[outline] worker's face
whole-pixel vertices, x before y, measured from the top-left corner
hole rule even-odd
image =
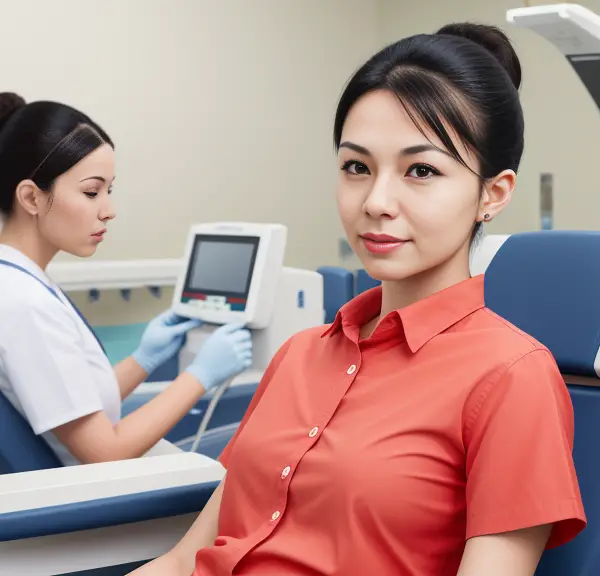
[[[489,196],[484,192],[479,178],[447,153],[441,141],[426,131],[427,137],[422,134],[394,95],[382,90],[364,95],[352,108],[344,125],[338,158],[340,167],[337,194],[339,212],[350,243],[366,270],[372,277],[384,281],[406,280],[436,268],[448,267],[461,274],[468,273],[468,258],[471,235],[476,222],[483,220]],[[464,160],[478,173],[478,165],[457,138],[454,143]],[[391,242],[368,241],[369,234],[387,236],[380,238]]]
[[[116,216],[110,197],[111,187],[115,175],[114,150],[108,145],[104,145],[91,153],[68,171],[56,179],[51,194],[44,194],[47,205],[37,212],[39,229],[47,242],[58,250],[64,251],[77,256],[86,257],[94,254],[106,231],[108,222]]]

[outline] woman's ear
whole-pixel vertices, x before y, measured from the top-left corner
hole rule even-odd
[[[32,216],[37,216],[40,210],[39,201],[39,189],[33,181],[29,180],[24,180],[17,185],[15,198],[17,203],[29,214]]]
[[[477,220],[480,222],[488,222],[501,213],[509,203],[512,198],[516,181],[516,173],[512,170],[505,170],[492,179],[489,180],[484,183],[484,188],[480,203]]]

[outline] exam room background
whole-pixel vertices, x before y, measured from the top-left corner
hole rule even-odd
[[[58,99],[80,108],[104,126],[116,143],[117,169],[114,198],[119,213],[95,259],[181,258],[188,227],[194,222],[226,219],[284,223],[290,228],[285,264],[313,269],[322,264],[352,265],[339,255],[339,239],[343,237],[333,197],[337,169],[332,146],[332,125],[336,102],[348,77],[370,55],[385,44],[413,33],[432,31],[448,22],[466,20],[497,24],[507,31],[515,43],[523,68],[522,100],[526,118],[526,148],[515,197],[507,211],[487,228],[492,233],[510,233],[539,228],[539,177],[544,171],[554,174],[554,227],[600,229],[600,186],[597,174],[600,133],[597,128],[598,110],[578,78],[555,48],[532,32],[510,28],[505,21],[506,9],[523,6],[522,0],[167,0],[0,0],[1,90],[19,92],[27,99]],[[159,300],[139,289],[127,303],[115,292],[102,292],[99,302],[88,302],[86,293],[72,295],[92,323],[100,327],[115,360],[128,352],[149,319],[170,304],[170,289]],[[581,0],[581,4],[600,14],[600,0]]]

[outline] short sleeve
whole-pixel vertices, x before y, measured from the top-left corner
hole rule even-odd
[[[271,380],[278,369],[290,346],[293,338],[293,335],[277,351],[264,373],[241,422],[233,436],[222,452],[218,459],[223,466],[227,468],[229,457],[236,441],[261,399]]]
[[[554,527],[547,548],[563,544],[575,537],[587,525],[572,456],[574,429],[574,415],[569,393],[552,355],[546,349],[536,349],[517,360],[498,381],[473,397],[471,404],[471,413],[466,412],[465,428],[467,489],[466,494],[467,518],[467,538],[510,531],[552,523]]]
[[[3,328],[4,333],[0,352],[9,383],[24,412],[26,418],[36,434],[41,434],[68,422],[101,410],[102,404],[83,350],[81,336],[75,324],[68,314],[66,306],[64,312],[59,303],[40,301],[19,308],[11,314]]]

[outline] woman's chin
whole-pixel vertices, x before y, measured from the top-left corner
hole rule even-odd
[[[76,257],[83,258],[88,258],[92,256],[96,253],[97,249],[97,245],[91,245],[87,246],[82,246],[70,247],[67,249],[63,249],[63,251],[68,253]]]
[[[374,279],[383,282],[388,282],[401,281],[411,277],[418,273],[414,266],[409,266],[408,263],[401,263],[397,261],[372,258],[362,258],[361,261],[366,272]]]

